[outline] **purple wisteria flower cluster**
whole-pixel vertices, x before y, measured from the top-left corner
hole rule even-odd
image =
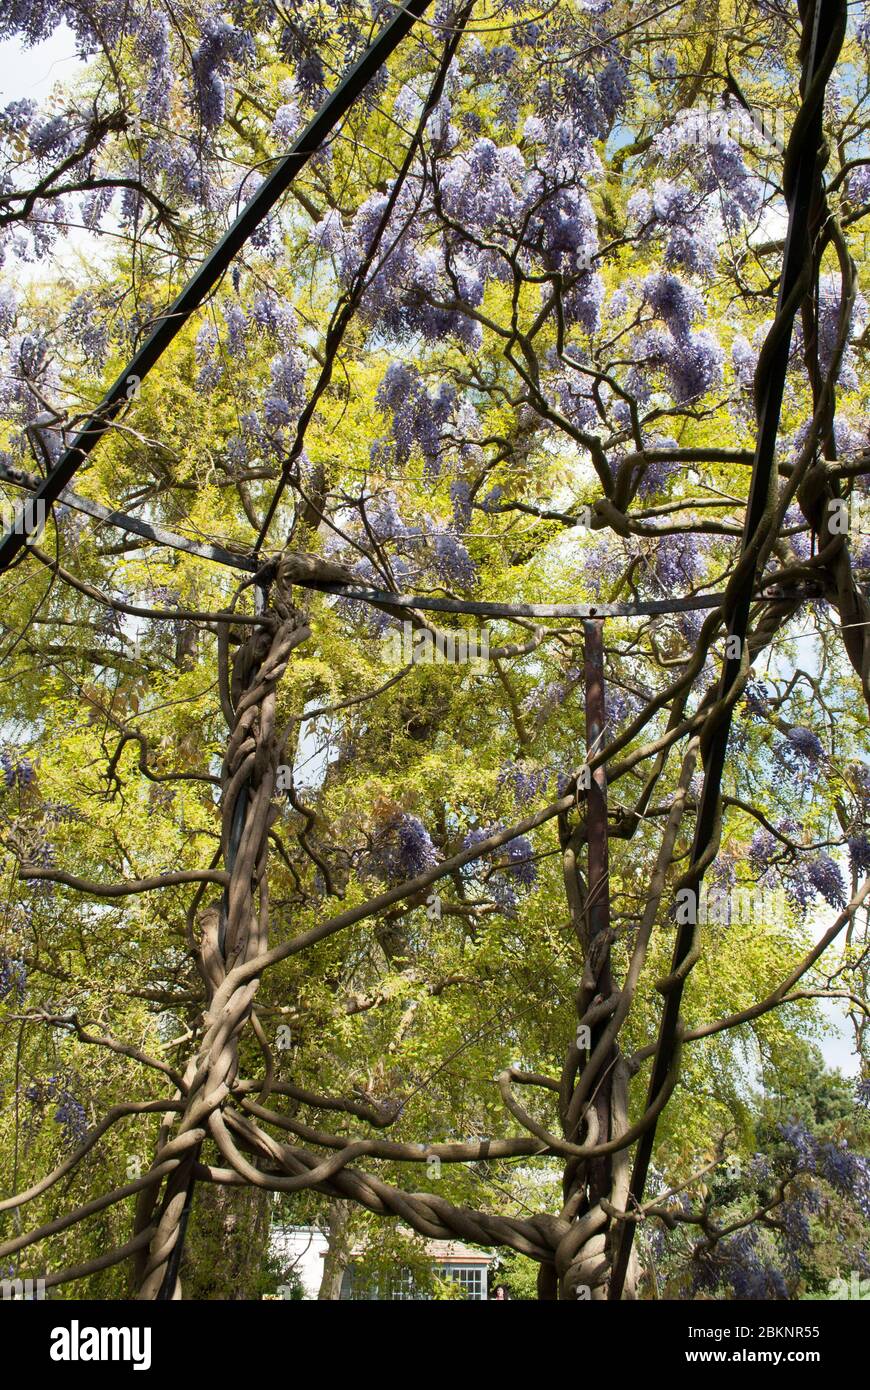
[[[552,773],[550,769],[525,763],[509,762],[500,769],[497,779],[497,785],[510,791],[517,807],[525,807],[544,795],[552,779]]]
[[[378,825],[372,837],[367,859],[367,866],[370,872],[390,883],[396,883],[416,877],[434,866],[438,860],[438,855],[427,830],[419,818],[407,812],[397,811]]]
[[[36,770],[33,762],[27,756],[14,754],[7,749],[0,753],[0,768],[6,789],[10,789],[16,786],[23,790],[28,788],[34,784],[36,777]]]
[[[785,1179],[784,1198],[772,1209],[773,1222],[764,1236],[755,1224],[715,1242],[702,1240],[694,1248],[690,1264],[692,1291],[712,1294],[725,1287],[735,1299],[784,1299],[793,1296],[793,1288],[813,1254],[815,1238],[811,1220],[827,1207],[822,1181],[864,1219],[870,1212],[870,1162],[843,1140],[817,1134],[801,1119],[793,1118],[777,1125],[775,1158],[759,1153],[744,1168],[741,1181],[752,1199],[771,1200],[779,1179]]]
[[[518,892],[528,892],[537,881],[538,873],[532,844],[526,836],[519,835],[492,852],[496,867],[487,868],[485,858],[470,861],[462,872],[467,879],[482,881],[485,888],[506,915],[511,916],[515,914],[518,901]],[[467,833],[461,847],[465,849],[479,845],[492,835],[506,828],[503,823],[497,822],[475,828]]]
[[[732,1298],[739,1301],[788,1299],[788,1286],[784,1274],[774,1263],[771,1254],[761,1245],[758,1231],[753,1226],[717,1243],[711,1251],[703,1247],[694,1253],[690,1267],[692,1292],[696,1294],[704,1293],[711,1294],[724,1285],[730,1286]]]
[[[35,1079],[27,1085],[24,1094],[35,1115],[43,1111],[46,1106],[52,1103],[55,1107],[53,1116],[54,1122],[60,1126],[65,1146],[70,1149],[77,1148],[87,1136],[88,1128],[87,1114],[84,1106],[75,1093],[78,1088],[74,1079],[69,1074],[56,1074],[44,1079]]]
[[[794,1153],[799,1171],[817,1175],[854,1204],[865,1218],[870,1216],[870,1161],[850,1147],[845,1139],[835,1140],[817,1137],[802,1120],[792,1119],[780,1125],[780,1136]]]
[[[428,578],[450,587],[473,588],[477,581],[477,571],[473,560],[464,542],[457,533],[456,514],[446,523],[426,511],[413,522],[402,517],[396,495],[392,490],[380,493],[365,504],[365,525],[355,519],[346,531],[364,548],[373,536],[381,550],[389,552],[392,578],[410,591]],[[358,580],[383,588],[383,578],[368,559],[359,560],[359,552],[336,538],[327,547],[330,558],[339,558],[352,565]],[[338,609],[356,620],[362,615],[359,604],[351,600],[341,600]]]
[[[27,971],[25,963],[21,959],[11,956],[6,952],[0,949],[0,1001],[10,1000],[14,1004],[20,1007],[24,1003],[27,987]]]
[[[811,730],[804,726],[797,725],[790,728],[785,736],[785,741],[778,747],[778,756],[783,763],[793,771],[802,771],[818,766],[824,757],[824,747],[818,736]]]
[[[273,290],[257,290],[248,301],[229,299],[222,304],[220,318],[211,315],[203,320],[197,333],[194,352],[199,371],[196,384],[204,392],[213,391],[221,381],[232,360],[244,358],[250,349],[260,351],[264,345],[278,349],[269,361],[269,382],[263,385],[260,410],[244,410],[239,415],[240,430],[227,440],[227,460],[233,469],[242,469],[258,456],[273,454],[281,449],[285,429],[296,422],[305,400],[305,383],[308,357],[299,340],[296,315],[292,305]]]
[[[760,828],[754,833],[747,856],[761,886],[770,887],[780,880],[793,905],[799,913],[804,914],[818,895],[830,906],[837,909],[844,908],[849,898],[841,866],[826,852],[813,852],[812,858],[804,854],[795,857],[789,847],[764,828]],[[793,841],[799,830],[793,820],[784,820],[776,828]]]

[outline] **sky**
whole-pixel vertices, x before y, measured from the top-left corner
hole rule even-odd
[[[73,75],[78,61],[75,52],[75,37],[67,25],[61,25],[47,41],[30,48],[24,48],[15,40],[0,41],[0,95],[4,105],[11,101],[28,97],[42,101],[49,95],[54,84]]]
[[[67,25],[61,24],[46,42],[30,47],[23,47],[15,40],[0,41],[0,106],[26,98],[43,103],[49,98],[55,85],[75,77],[80,64],[76,51],[75,35]],[[73,226],[59,246],[56,263],[66,270],[74,269],[84,255],[91,259],[109,255],[109,248],[84,228]],[[46,265],[36,260],[31,262],[19,261],[16,272],[21,283],[42,282],[46,277]]]

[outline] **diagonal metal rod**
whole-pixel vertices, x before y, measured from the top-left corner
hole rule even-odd
[[[757,396],[759,409],[755,456],[741,549],[741,561],[750,549],[762,524],[775,481],[775,451],[799,285],[808,259],[813,254],[809,236],[815,190],[823,164],[820,156],[823,138],[823,102],[826,83],[838,55],[845,30],[845,0],[817,0],[813,8],[806,0],[801,5],[804,34],[802,101],[789,144],[784,173],[789,218],[776,315],[770,334],[771,348]],[[679,882],[697,895],[704,871],[697,866],[714,841],[719,808],[719,797],[730,729],[732,705],[726,701],[723,714],[712,733],[704,762],[704,776],[689,871]],[[684,983],[697,928],[688,921],[678,928],[647,1100],[648,1107],[657,1099],[670,1073],[678,1044],[679,1016]],[[757,564],[739,570],[729,608],[728,636],[737,638],[737,650],[743,652]],[[633,1215],[641,1206],[656,1133],[655,1119],[639,1140],[626,1209]],[[630,1258],[636,1222],[626,1220],[614,1261],[608,1294],[610,1300],[620,1300]],[[728,654],[723,663],[718,692],[719,702],[725,701],[740,672],[741,657]],[[726,642],[726,653],[730,653],[733,644]]]
[[[432,0],[407,0],[351,69],[240,213],[238,217],[168,309],[49,474],[41,482],[35,494],[36,514],[53,506],[115,418],[137,395],[139,386],[257,228],[285,192],[309,159],[318,151],[368,83],[427,8]],[[0,541],[0,573],[5,572],[26,544],[26,531],[11,529]]]

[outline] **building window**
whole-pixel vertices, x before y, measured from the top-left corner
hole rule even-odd
[[[460,1285],[466,1299],[473,1300],[485,1300],[487,1296],[486,1279],[486,1268],[479,1265],[469,1265],[451,1264],[441,1266],[440,1272]]]
[[[340,1296],[342,1300],[371,1301],[409,1301],[422,1299],[427,1296],[417,1290],[411,1270],[401,1269],[389,1279],[382,1289],[376,1280],[361,1278],[358,1272],[350,1265],[345,1271],[343,1276]]]
[[[416,1285],[411,1270],[399,1269],[382,1287],[376,1280],[360,1277],[360,1272],[351,1265],[344,1271],[340,1296],[342,1300],[357,1301],[401,1301],[428,1300],[432,1295],[420,1291]],[[435,1272],[443,1278],[448,1278],[459,1285],[465,1298],[469,1300],[485,1301],[487,1297],[487,1271],[485,1266],[454,1263],[439,1263],[434,1266]]]

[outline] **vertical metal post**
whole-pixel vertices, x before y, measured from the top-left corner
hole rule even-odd
[[[586,803],[587,869],[586,918],[586,960],[593,982],[583,990],[581,1007],[585,1010],[595,995],[609,996],[613,989],[609,942],[610,908],[609,860],[606,769],[601,765],[592,773]],[[585,620],[584,625],[584,673],[587,759],[599,750],[605,739],[606,714],[604,672],[603,626],[602,620]],[[599,1141],[606,1141],[611,1135],[612,1077],[612,1050],[601,1066],[600,1076],[595,1079],[593,1105],[597,1116]],[[608,1155],[588,1161],[586,1168],[586,1192],[589,1203],[593,1204],[610,1193],[612,1181],[612,1160]],[[592,1051],[597,1045],[606,1021],[593,1027],[591,1039]]]
[[[607,793],[606,770],[602,765],[593,771],[587,796],[586,818],[588,853],[587,930],[590,945],[610,925],[609,878],[609,858],[607,824]],[[603,744],[606,718],[603,661],[603,622],[599,620],[586,620],[583,625],[584,633],[585,701],[587,758]]]

